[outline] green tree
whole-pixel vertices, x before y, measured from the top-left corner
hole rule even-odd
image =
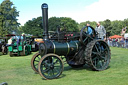
[[[111,21],[109,19],[105,19],[107,20],[103,21],[103,25],[106,30],[106,32],[110,32],[108,33],[112,34],[112,28]]]
[[[66,29],[66,31],[78,31],[78,23],[74,20],[70,18],[64,17],[53,17],[49,18],[49,30],[52,31],[56,31],[56,30],[59,26],[61,29],[62,30]]]
[[[31,34],[37,36],[38,36],[42,35],[43,31],[42,27],[43,29],[42,24],[42,17],[37,17],[39,18],[33,18],[33,19],[26,22],[24,26],[21,27],[23,28],[19,30],[21,30],[27,34]]]
[[[61,26],[61,19],[58,17],[51,17],[51,19],[50,17],[48,21],[49,31],[56,31],[57,28]]]
[[[19,23],[17,21],[17,17],[19,16],[19,12],[17,11],[15,6],[12,5],[14,5],[13,2],[12,2],[9,0],[4,0],[0,5],[0,28],[1,32],[0,30],[0,36],[5,36],[7,34],[12,32],[13,31],[17,30],[17,28],[19,25]]]
[[[49,17],[48,24],[48,30],[51,31],[56,31],[59,26],[61,30],[67,29],[65,30],[69,31],[78,31],[78,23],[75,22],[77,21],[70,19],[72,18],[60,17],[51,17],[50,19]],[[34,19],[27,21],[29,22],[26,22],[24,26],[20,27],[23,29],[19,29],[22,31],[26,33],[27,34],[37,35],[41,36],[43,33],[42,18],[43,17],[39,17],[35,18],[32,18]]]
[[[128,17],[127,19],[123,19],[125,20],[121,23],[123,23],[123,27],[127,27],[127,31],[125,32],[128,32]]]
[[[114,21],[112,21],[111,25],[112,23],[111,35],[116,35],[114,34],[119,35],[121,34],[122,27],[123,29],[123,25],[122,21],[116,20]]]

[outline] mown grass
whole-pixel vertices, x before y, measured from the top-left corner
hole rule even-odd
[[[128,49],[112,47],[111,50],[111,61],[108,69],[107,70],[96,72],[98,71],[93,71],[88,67],[85,65],[84,67],[75,69],[72,68],[66,64],[64,66],[64,70],[60,78],[52,80],[43,80],[39,74],[35,74],[31,67],[31,59],[35,52],[28,56],[14,57],[9,57],[9,55],[1,55],[0,58],[0,83],[5,82],[9,83],[7,84],[10,85],[128,85]]]

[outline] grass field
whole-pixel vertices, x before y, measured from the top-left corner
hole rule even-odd
[[[86,66],[85,66],[81,68],[74,69],[69,66],[66,63],[64,66],[64,70],[60,78],[52,80],[43,80],[39,74],[35,74],[31,67],[31,64],[30,64],[32,56],[36,53],[35,52],[28,56],[14,57],[9,57],[9,55],[1,55],[0,58],[0,83],[5,82],[9,83],[7,84],[10,85],[128,85],[128,49],[112,47],[111,50],[111,61],[108,69],[107,70],[96,72],[98,71],[93,71]]]

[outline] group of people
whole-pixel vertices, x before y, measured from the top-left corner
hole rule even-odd
[[[126,33],[127,28],[126,30],[127,27],[123,28],[122,27],[121,36],[123,37],[119,38],[113,38],[115,39],[108,38],[108,42],[107,40],[109,46],[115,47],[128,48],[128,33]]]
[[[123,36],[122,38],[118,38],[114,39],[108,38],[107,42],[109,46],[114,47],[115,47],[128,48],[128,39],[125,39]]]
[[[101,25],[100,22],[97,22],[97,26],[96,26],[95,30],[97,33],[97,38],[104,40],[104,39],[106,35],[106,31],[104,27],[104,26]],[[86,26],[89,28],[87,28],[87,32],[90,36],[92,33],[92,29],[89,27],[90,25],[88,22]]]
[[[18,37],[16,41],[17,41],[18,44],[20,41],[20,40],[24,40],[25,38],[25,33],[22,33],[21,37],[19,39]],[[7,46],[11,45],[13,42],[13,37],[9,37],[11,38],[9,39],[8,40]]]
[[[128,48],[128,32],[126,37],[125,34],[126,36],[126,28],[128,27],[123,28],[121,32],[121,34],[122,38],[113,38],[115,39],[107,38],[108,39],[104,38],[106,37],[106,31],[104,27],[105,26],[100,25],[100,22],[97,22],[97,26],[96,26],[95,30],[97,33],[97,38],[102,40],[106,40],[108,44],[109,46],[116,47]],[[88,27],[87,32],[90,36],[92,34],[92,30],[89,26],[91,25],[88,23],[85,25]]]

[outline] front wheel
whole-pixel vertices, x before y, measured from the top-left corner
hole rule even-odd
[[[58,55],[54,54],[47,54],[43,56],[39,62],[38,67],[39,74],[45,79],[50,80],[48,79],[53,79],[57,78],[62,74],[63,68],[63,61],[62,60]]]

